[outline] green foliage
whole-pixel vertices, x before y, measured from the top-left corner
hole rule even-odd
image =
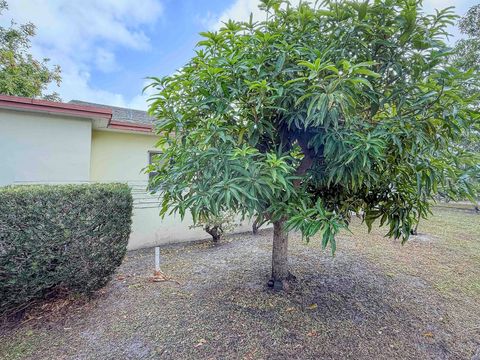
[[[301,230],[307,239],[320,231],[324,246],[335,248],[334,236],[340,228],[348,226],[352,214],[361,212],[368,227],[376,220],[389,227],[388,235],[406,241],[414,224],[429,213],[429,203],[441,185],[453,197],[474,195],[464,175],[464,164],[478,160],[473,153],[454,145],[479,127],[478,115],[470,105],[475,99],[462,90],[471,79],[472,73],[459,71],[447,63],[451,50],[444,41],[447,35],[446,27],[457,19],[450,9],[424,14],[419,0],[377,0],[368,2],[328,1],[315,5],[304,2],[297,6],[278,0],[263,0],[261,7],[266,13],[264,22],[226,22],[218,32],[203,32],[194,57],[173,75],[152,79],[151,85],[157,92],[150,100],[150,113],[158,118],[157,131],[163,135],[158,145],[162,150],[161,160],[149,170],[158,172],[151,187],[163,197],[162,213],[191,211],[193,219],[230,210],[249,216],[267,215],[271,221],[287,219],[287,228]]]
[[[0,27],[0,93],[2,94],[29,97],[42,97],[48,100],[61,101],[57,93],[45,94],[44,93],[48,86],[53,82],[59,85],[61,80],[60,71],[60,67],[55,65],[52,69],[48,65],[49,59],[36,60],[29,52],[30,44],[30,40],[35,34],[35,25],[31,23],[24,24],[17,27],[15,22],[12,21],[10,27]],[[3,16],[4,10],[8,9],[6,1],[0,1],[0,15]]]
[[[106,284],[124,257],[130,232],[132,208],[132,199],[129,186],[121,184],[97,184],[93,185],[54,185],[15,186],[0,188],[0,314],[7,312],[60,290],[88,294],[100,288]]]
[[[460,19],[459,26],[462,33],[465,37],[457,42],[453,53],[450,60],[453,66],[465,72],[469,72],[472,76],[466,84],[464,88],[465,96],[474,96],[480,93],[480,5],[475,5]],[[456,146],[458,152],[463,155],[465,151],[477,153],[477,157],[462,164],[463,173],[461,177],[462,181],[457,185],[461,187],[466,183],[471,188],[476,188],[477,193],[480,189],[480,132],[478,127],[472,127],[471,131],[464,134],[463,138]],[[450,199],[448,192],[441,189],[440,194],[443,198]],[[478,95],[476,100],[472,105],[478,110],[480,106]]]

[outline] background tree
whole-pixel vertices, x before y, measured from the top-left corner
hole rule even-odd
[[[473,155],[466,150],[458,154],[450,145],[478,126],[477,113],[468,105],[473,99],[463,96],[462,88],[471,75],[447,65],[450,49],[445,45],[446,27],[456,19],[449,8],[429,16],[423,13],[420,0],[377,0],[372,2],[326,1],[317,6],[304,2],[297,6],[278,0],[263,0],[261,5],[266,21],[241,23],[229,21],[217,32],[203,32],[194,57],[173,75],[151,80],[157,94],[151,97],[150,112],[158,118],[157,131],[162,134],[159,145],[162,149],[161,160],[150,170],[159,172],[151,185],[162,197],[162,214],[177,212],[182,216],[189,210],[194,220],[229,209],[245,216],[264,216],[274,224],[271,285],[278,289],[288,287],[288,230],[299,230],[307,240],[317,233],[324,248],[330,245],[332,252],[336,249],[335,235],[349,224],[352,213],[361,213],[369,229],[376,219],[389,228],[386,235],[406,241],[419,216],[428,216],[430,199],[436,194],[439,184],[449,189],[449,184],[462,182],[461,164],[471,161]],[[451,194],[470,191],[467,184],[450,188]]]
[[[48,86],[53,82],[59,85],[61,80],[60,71],[60,67],[56,65],[51,68],[48,65],[49,59],[45,58],[41,60],[37,60],[29,53],[30,47],[30,40],[35,34],[35,26],[31,23],[24,24],[19,26],[12,21],[10,27],[0,27],[0,94],[21,96],[34,98],[39,97],[50,100],[59,101],[60,99],[57,93],[45,94]],[[3,16],[4,11],[8,9],[7,1],[0,1],[0,15]]]
[[[480,93],[480,5],[475,5],[469,9],[465,15],[460,19],[459,24],[460,31],[465,37],[456,43],[451,59],[452,65],[458,69],[465,72],[470,72],[472,75],[468,82],[466,82],[464,88],[465,96],[474,96]],[[458,145],[459,150],[466,149],[471,152],[476,152],[478,156],[475,162],[464,164],[464,170],[463,179],[468,179],[468,183],[473,187],[480,188],[480,144],[478,130],[472,129],[471,132],[466,133]],[[478,111],[480,108],[480,104],[478,97],[471,105]],[[441,196],[449,201],[449,196],[441,189]],[[479,209],[477,204],[476,209]]]
[[[456,42],[455,51],[453,58],[453,63],[458,67],[465,71],[469,71],[471,69],[477,72],[480,70],[480,4],[472,7],[468,10],[464,17],[461,18],[459,22],[459,26],[461,33],[466,37]]]

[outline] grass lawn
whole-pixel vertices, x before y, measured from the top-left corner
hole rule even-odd
[[[322,253],[317,240],[306,245],[298,235],[291,235],[290,248],[291,271],[297,276],[297,282],[289,293],[274,293],[265,286],[269,276],[272,230],[263,230],[259,236],[241,235],[229,237],[219,246],[202,243],[181,247],[171,247],[163,249],[163,271],[177,281],[158,283],[148,282],[153,266],[153,249],[130,252],[113,281],[90,302],[59,300],[31,312],[21,325],[3,324],[0,333],[0,359],[354,359],[465,359],[480,358],[480,216],[472,211],[443,207],[436,209],[431,219],[420,224],[419,235],[403,246],[398,242],[383,237],[383,231],[375,229],[369,235],[357,220],[352,227],[353,234],[344,232],[339,238],[337,256],[332,258],[329,251]]]

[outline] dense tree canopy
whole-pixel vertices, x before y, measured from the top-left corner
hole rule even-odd
[[[477,97],[471,106],[474,106],[478,111],[480,108],[480,102],[477,94],[480,94],[480,5],[475,5],[469,9],[465,15],[460,19],[459,24],[460,31],[465,37],[457,42],[454,51],[451,57],[451,62],[453,66],[462,71],[471,72],[472,76],[465,84],[464,89],[467,97],[477,95]],[[473,128],[471,132],[465,134],[460,144],[460,146],[479,155],[476,161],[471,164],[465,164],[465,173],[464,178],[469,178],[473,186],[480,188],[480,138],[478,133],[478,129]]]
[[[462,181],[462,163],[474,161],[472,153],[452,145],[478,125],[477,114],[469,105],[472,100],[460,91],[471,74],[447,65],[450,50],[445,43],[447,25],[453,23],[455,17],[449,8],[430,15],[422,13],[421,0],[327,1],[314,5],[304,2],[296,7],[282,0],[262,0],[265,21],[236,22],[228,21],[219,31],[203,33],[194,57],[173,75],[151,80],[156,93],[151,99],[150,112],[158,118],[157,131],[162,134],[159,144],[163,151],[158,163],[149,170],[158,172],[151,185],[163,198],[162,213],[190,211],[195,219],[231,209],[245,216],[265,216],[274,223],[273,281],[283,281],[288,275],[286,268],[286,230],[299,229],[307,239],[319,233],[324,247],[336,248],[335,233],[348,226],[352,214],[361,213],[369,228],[376,219],[388,227],[387,236],[406,240],[419,217],[428,215],[429,201],[442,184],[453,197],[472,193],[467,180]],[[449,183],[462,184],[449,188]]]
[[[51,100],[59,100],[58,94],[54,92],[50,94],[44,94],[48,86],[52,82],[58,85],[61,81],[60,72],[60,68],[57,66],[50,68],[48,64],[49,59],[36,60],[29,52],[30,44],[30,40],[35,34],[35,26],[31,23],[25,24],[18,26],[13,22],[10,27],[0,27],[0,93],[2,94],[29,97],[41,97]],[[8,8],[6,1],[0,1],[0,16]]]

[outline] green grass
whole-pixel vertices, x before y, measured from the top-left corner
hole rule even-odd
[[[347,246],[363,253],[376,263],[380,264],[388,274],[400,272],[419,277],[428,281],[439,290],[451,296],[472,296],[480,299],[480,215],[476,215],[471,211],[467,212],[460,210],[453,209],[455,204],[449,204],[449,206],[433,207],[433,215],[427,220],[421,220],[418,231],[420,236],[413,237],[405,244],[384,237],[385,229],[374,228],[370,234],[366,231],[365,226],[358,221],[354,221],[351,228],[353,234],[344,233],[341,237],[351,241]]]

